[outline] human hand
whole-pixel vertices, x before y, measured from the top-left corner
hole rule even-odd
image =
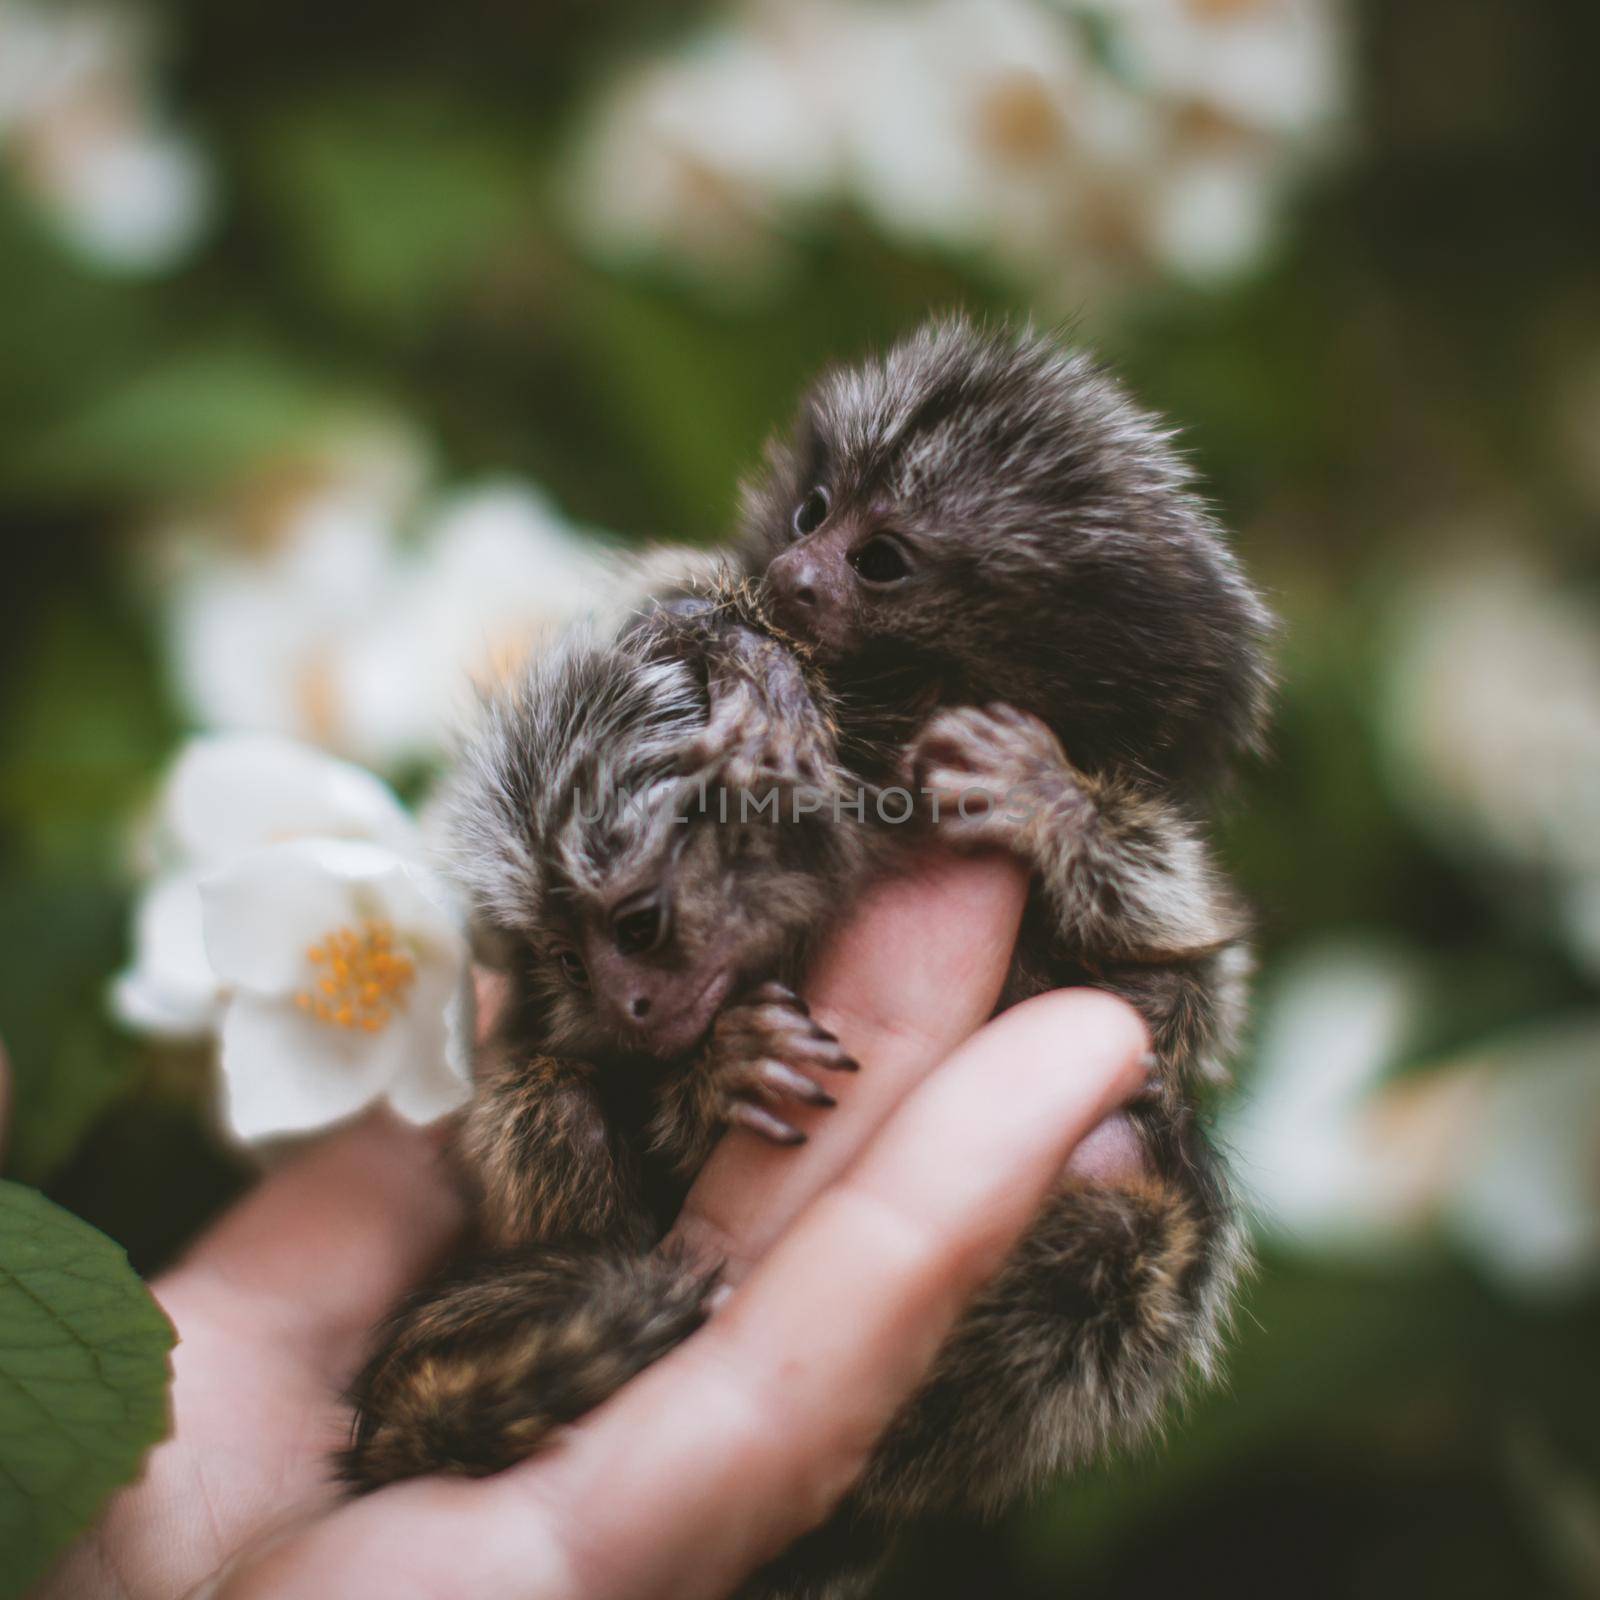
[[[175,1432],[57,1571],[45,1594],[165,1600],[218,1573],[206,1592],[228,1596],[583,1596],[720,1593],[827,1514],[859,1471],[877,1436],[923,1374],[955,1316],[1028,1221],[1072,1148],[1140,1084],[1144,1029],[1127,1006],[1090,990],[1040,996],[971,1034],[994,1005],[1020,914],[1024,880],[1009,862],[938,860],[915,878],[882,888],[839,935],[810,988],[817,1011],[867,1065],[800,1152],[773,1151],[754,1139],[726,1139],[695,1186],[678,1231],[683,1242],[726,1259],[736,1290],[707,1327],[569,1432],[557,1448],[490,1480],[411,1480],[349,1504],[334,1501],[325,1462],[349,1429],[337,1392],[358,1365],[371,1324],[445,1249],[462,1221],[428,1136],[376,1116],[324,1141],[260,1184],[155,1288],[183,1337],[176,1356]]]

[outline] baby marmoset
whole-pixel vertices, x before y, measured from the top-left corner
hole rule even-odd
[[[777,800],[800,785],[825,791],[836,782],[830,717],[790,651],[741,622],[732,604],[689,602],[660,608],[614,642],[575,636],[489,705],[446,798],[460,877],[473,902],[476,925],[505,968],[508,992],[490,1041],[479,1053],[476,1087],[455,1152],[475,1194],[478,1253],[458,1262],[392,1318],[355,1390],[357,1426],[341,1470],[358,1487],[427,1471],[489,1472],[520,1458],[698,1325],[710,1279],[648,1252],[672,1220],[686,1184],[726,1124],[740,1124],[781,1143],[800,1140],[780,1109],[786,1100],[830,1103],[817,1075],[856,1066],[787,986],[840,906],[860,856],[860,834],[818,804],[777,827],[768,811],[742,821],[729,788]]]
[[[1086,982],[1123,994],[1149,1022],[1157,1060],[1152,1092],[1126,1115],[1138,1146],[1106,1181],[1066,1180],[1015,1256],[947,1345],[921,1398],[901,1414],[861,1487],[867,1504],[918,1509],[954,1502],[991,1506],[1149,1424],[1189,1371],[1209,1372],[1244,1250],[1219,1163],[1205,1135],[1197,1095],[1205,1080],[1222,1080],[1242,1020],[1249,963],[1242,907],[1214,864],[1203,830],[1206,800],[1235,757],[1258,744],[1271,688],[1265,648],[1273,624],[1197,492],[1171,432],[1089,357],[1029,331],[986,331],[961,318],[931,324],[878,360],[823,375],[744,496],[739,556],[778,628],[805,648],[832,691],[843,751],[873,778],[902,781],[939,810],[945,838],[1011,850],[1033,868],[1035,888],[1002,1005],[1063,983]]]
[[[883,1443],[857,1492],[855,1515],[865,1525],[956,1502],[988,1508],[1149,1425],[1189,1372],[1210,1367],[1240,1254],[1236,1227],[1194,1101],[1199,1079],[1220,1074],[1243,1006],[1242,919],[1206,850],[1200,819],[1207,786],[1256,735],[1268,688],[1261,646],[1270,622],[1195,495],[1168,433],[1087,359],[1026,333],[992,335],[955,321],[928,329],[877,362],[824,377],[747,497],[740,556],[773,618],[825,677],[847,754],[869,779],[907,782],[942,801],[941,829],[959,839],[1011,848],[1033,866],[1037,884],[1005,999],[1084,980],[1124,993],[1149,1020],[1159,1063],[1156,1091],[1121,1122],[1130,1144],[1100,1177],[1072,1176],[946,1345],[932,1376]],[[608,1360],[618,1383],[698,1321],[698,1300],[674,1265],[632,1256],[607,1271],[634,1275],[605,1329],[621,1335]],[[402,1471],[447,1466],[483,1471],[536,1445],[554,1409],[542,1381],[576,1414],[563,1367],[525,1361],[496,1393],[508,1442],[479,1461],[424,1447]],[[497,1111],[491,1147],[529,1193],[589,1187],[572,1176],[595,1137],[550,1166],[544,1138],[524,1144],[503,1132],[518,1121]],[[606,971],[587,971],[591,1006],[615,1009],[632,990]],[[495,852],[491,835],[481,837],[486,885],[536,868]],[[500,1072],[518,1086],[550,1073],[536,1051],[531,1069],[512,1052]],[[559,1323],[572,1296],[595,1292],[568,1282],[543,1301]],[[379,1437],[380,1384],[369,1386],[362,1426]],[[470,1311],[449,1328],[444,1344],[475,1337]],[[585,1363],[582,1399],[609,1392]],[[1004,801],[990,808],[961,803],[975,789]],[[357,1466],[358,1479],[396,1475]]]

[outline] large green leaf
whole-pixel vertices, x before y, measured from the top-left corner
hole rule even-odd
[[[116,1244],[26,1187],[0,1182],[0,1551],[0,1596],[18,1595],[40,1574],[52,1556],[89,1522],[109,1491],[134,1476],[144,1452],[165,1433],[173,1329]]]

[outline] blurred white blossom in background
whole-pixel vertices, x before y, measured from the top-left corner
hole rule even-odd
[[[286,740],[252,735],[195,739],[179,755],[163,787],[151,846],[150,879],[136,909],[133,965],[113,985],[111,1005],[126,1026],[161,1038],[219,1037],[223,1119],[236,1136],[250,1141],[325,1126],[381,1099],[412,1121],[429,1122],[460,1104],[468,1092],[471,1021],[468,952],[462,914],[446,882],[429,867],[418,826],[383,783],[362,769]]]
[[[39,206],[65,240],[83,256],[104,269],[134,273],[160,271],[180,261],[198,241],[212,212],[212,174],[204,153],[192,139],[171,125],[157,101],[152,80],[153,36],[144,14],[118,6],[37,3],[33,0],[0,0],[0,169]]]
[[[1128,77],[1156,95],[1208,110],[1237,127],[1291,133],[1328,123],[1337,114],[1342,94],[1335,10],[1324,0],[1101,0],[1076,6],[1077,11],[1098,15],[1115,31],[1113,47]]]
[[[1542,1297],[1581,1291],[1600,1279],[1600,1016],[1578,1015],[1525,1028],[1478,1045],[1455,1071],[1480,1076],[1483,1086],[1478,1112],[1466,1130],[1458,1176],[1446,1198],[1443,1219],[1446,1232],[1508,1290]]]
[[[863,0],[745,0],[671,52],[622,74],[591,110],[570,183],[582,227],[600,252],[622,259],[657,258],[718,282],[758,280],[785,261],[784,234],[805,225],[823,205],[854,203],[888,233],[913,242],[981,252],[1058,300],[1145,268],[1210,280],[1249,268],[1266,248],[1285,188],[1337,127],[1344,96],[1338,0],[1110,0],[1075,5],[1044,0],[916,0],[894,5]]]
[[[1426,574],[1399,605],[1383,732],[1398,791],[1416,819],[1444,847],[1494,870],[1532,880],[1579,959],[1600,974],[1600,609],[1580,591],[1565,587],[1509,552],[1473,558]]]
[[[172,671],[181,702],[203,728],[277,733],[307,741],[384,772],[438,759],[471,702],[473,683],[495,682],[573,618],[615,605],[623,583],[619,559],[601,542],[566,525],[535,489],[517,482],[490,483],[440,496],[425,495],[426,463],[404,438],[361,440],[309,472],[286,472],[274,483],[170,527],[157,543]]]
[[[1355,944],[1320,947],[1283,966],[1261,999],[1256,1072],[1226,1118],[1223,1146],[1233,1151],[1238,1177],[1269,1230],[1304,1249],[1383,1254],[1413,1231],[1420,1202],[1412,1174],[1392,1169],[1362,1123],[1367,1103],[1404,1048],[1419,996],[1417,973],[1393,950]]]
[[[1288,1247],[1315,1253],[1370,1256],[1449,1243],[1510,1292],[1541,1296],[1579,1289],[1600,1277],[1600,1018],[1579,1015],[1500,1033],[1455,1055],[1392,1078],[1409,1057],[1408,1032],[1425,995],[1420,963],[1374,944],[1316,949],[1284,969],[1264,1000],[1257,1074],[1226,1129],[1269,1231]],[[1455,533],[1472,554],[1428,568],[1403,587],[1396,604],[1379,727],[1393,787],[1419,827],[1476,871],[1487,895],[1510,915],[1553,926],[1579,959],[1600,972],[1600,612],[1582,591],[1558,582],[1499,539]]]
[[[1263,998],[1256,1072],[1222,1122],[1220,1135],[1263,1233],[1287,1251],[1346,1260],[1379,1260],[1448,1244],[1507,1292],[1536,1298],[1579,1292],[1600,1278],[1600,1017],[1583,1015],[1513,1031],[1396,1079],[1424,993],[1420,967],[1386,944],[1345,942],[1321,945],[1283,966]]]
[[[838,133],[806,90],[832,39],[832,12],[808,7],[765,9],[741,25],[720,26],[690,39],[679,53],[641,65],[602,95],[570,179],[585,231],[603,252],[626,259],[663,254],[720,276],[745,277],[770,270],[781,261],[780,235],[787,216],[828,196],[835,181]]]

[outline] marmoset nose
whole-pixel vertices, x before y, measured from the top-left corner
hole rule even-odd
[[[782,602],[796,606],[814,608],[818,603],[818,573],[815,564],[809,559],[801,558],[790,552],[775,559],[769,566],[768,579],[776,595]]]
[[[611,922],[612,934],[617,950],[626,957],[654,952],[665,942],[670,928],[670,917],[665,897],[658,889],[631,896],[613,911]],[[634,1016],[641,1017],[649,1011],[649,1000],[639,999],[632,1003],[631,1009]]]

